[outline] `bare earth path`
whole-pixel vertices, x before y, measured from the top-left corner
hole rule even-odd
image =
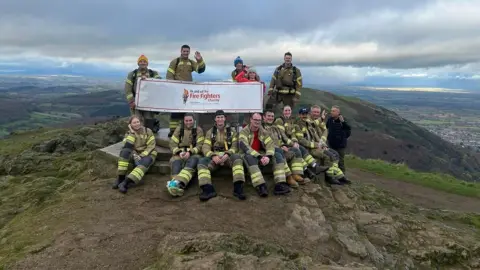
[[[179,244],[187,246],[187,253],[199,247],[189,243],[188,237],[204,237],[202,247],[208,247],[211,237],[221,234],[238,234],[277,245],[285,249],[310,255],[314,261],[324,263],[334,261],[345,265],[355,259],[349,255],[366,257],[354,225],[348,225],[361,210],[354,210],[355,200],[346,197],[352,192],[346,187],[330,191],[324,188],[322,192],[314,191],[316,185],[310,184],[286,196],[270,196],[266,199],[257,197],[252,187],[247,187],[248,200],[240,202],[231,197],[232,183],[228,180],[214,180],[219,196],[206,203],[198,201],[198,188],[194,185],[181,199],[173,199],[163,190],[168,177],[148,175],[146,184],[131,190],[125,195],[109,188],[110,180],[100,180],[80,183],[66,195],[63,201],[46,209],[27,222],[36,235],[41,235],[45,232],[54,232],[30,250],[28,256],[6,269],[142,269],[157,263],[166,247]],[[480,211],[479,200],[457,196],[406,183],[385,179],[376,175],[352,169],[348,176],[354,181],[375,185],[390,192],[404,200],[421,206],[463,211]],[[180,269],[212,269],[211,259],[207,259],[194,267]],[[272,263],[260,265],[258,269],[286,269]],[[245,240],[238,239],[233,243],[225,243],[230,249]],[[394,240],[381,238],[378,245],[384,245]],[[344,237],[350,234],[356,235],[346,240],[337,236],[335,230]],[[246,261],[261,264],[265,261],[253,258]],[[370,258],[379,258],[374,251],[368,251]],[[376,218],[376,214],[364,214],[362,218]],[[325,218],[334,225],[334,230],[325,222]],[[245,246],[251,247],[247,240]],[[338,243],[343,241],[343,246]]]
[[[385,178],[382,176],[356,169],[349,169],[347,174],[353,181],[357,181],[366,184],[374,184],[377,188],[385,190],[391,193],[395,196],[405,201],[425,208],[444,209],[456,211],[480,213],[480,200],[474,198],[466,197],[432,189],[405,182]]]

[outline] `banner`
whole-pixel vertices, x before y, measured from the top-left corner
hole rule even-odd
[[[223,82],[189,82],[158,79],[139,79],[136,85],[136,107],[140,110],[162,112],[177,112],[210,113],[219,110],[223,110],[227,113],[239,113],[262,112],[263,106],[263,85],[257,82],[247,83]]]

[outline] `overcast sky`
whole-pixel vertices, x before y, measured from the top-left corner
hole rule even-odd
[[[233,59],[239,55],[249,64],[265,69],[282,63],[284,52],[290,51],[297,66],[308,71],[309,76],[325,76],[340,80],[354,80],[362,76],[388,74],[398,76],[445,76],[454,72],[464,73],[466,77],[479,76],[480,68],[480,0],[454,0],[440,1],[418,0],[289,0],[197,1],[191,0],[173,1],[82,0],[76,1],[54,0],[18,0],[0,2],[0,63],[11,64],[19,61],[48,58],[64,65],[79,62],[87,62],[129,69],[134,68],[137,57],[143,53],[149,57],[153,66],[164,68],[165,63],[178,56],[181,44],[190,44],[192,51],[199,50],[205,58],[209,72],[225,73],[233,69]]]

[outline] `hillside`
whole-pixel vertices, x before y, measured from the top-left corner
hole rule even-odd
[[[438,136],[402,118],[395,113],[380,106],[355,98],[335,95],[328,92],[309,89],[304,89],[299,106],[308,106],[314,103],[329,109],[332,105],[340,105],[343,114],[350,122],[353,128],[352,136],[349,140],[349,152],[363,158],[377,158],[394,163],[406,163],[411,168],[424,171],[449,173],[459,178],[470,181],[480,178],[480,158],[472,152],[460,148],[442,139]]]
[[[112,159],[94,150],[120,140],[125,130],[125,119],[106,123],[69,129],[46,129],[14,135],[0,142],[0,269],[243,269],[435,269],[457,269],[480,266],[480,216],[467,211],[480,212],[478,199],[458,197],[456,202],[448,202],[451,195],[419,187],[420,196],[413,194],[399,194],[403,184],[351,168],[351,179],[355,182],[351,187],[327,188],[321,179],[302,187],[288,196],[262,199],[256,196],[251,185],[246,188],[248,199],[242,203],[232,198],[230,179],[214,178],[219,196],[204,204],[198,201],[198,190],[194,185],[183,198],[173,199],[163,190],[168,177],[158,174],[147,174],[146,183],[124,195],[109,188],[116,174],[116,164]],[[389,183],[399,183],[390,186],[407,203],[388,192],[362,182],[363,180],[389,188]],[[458,209],[462,199],[470,208]],[[447,210],[424,208],[439,205]],[[430,202],[420,201],[429,198]]]

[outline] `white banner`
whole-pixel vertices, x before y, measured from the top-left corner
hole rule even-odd
[[[136,89],[136,107],[140,110],[162,112],[179,112],[210,113],[219,110],[223,110],[227,113],[239,113],[262,112],[263,106],[263,85],[257,82],[247,83],[223,82],[190,82],[154,79],[147,79],[143,80],[139,79]]]

